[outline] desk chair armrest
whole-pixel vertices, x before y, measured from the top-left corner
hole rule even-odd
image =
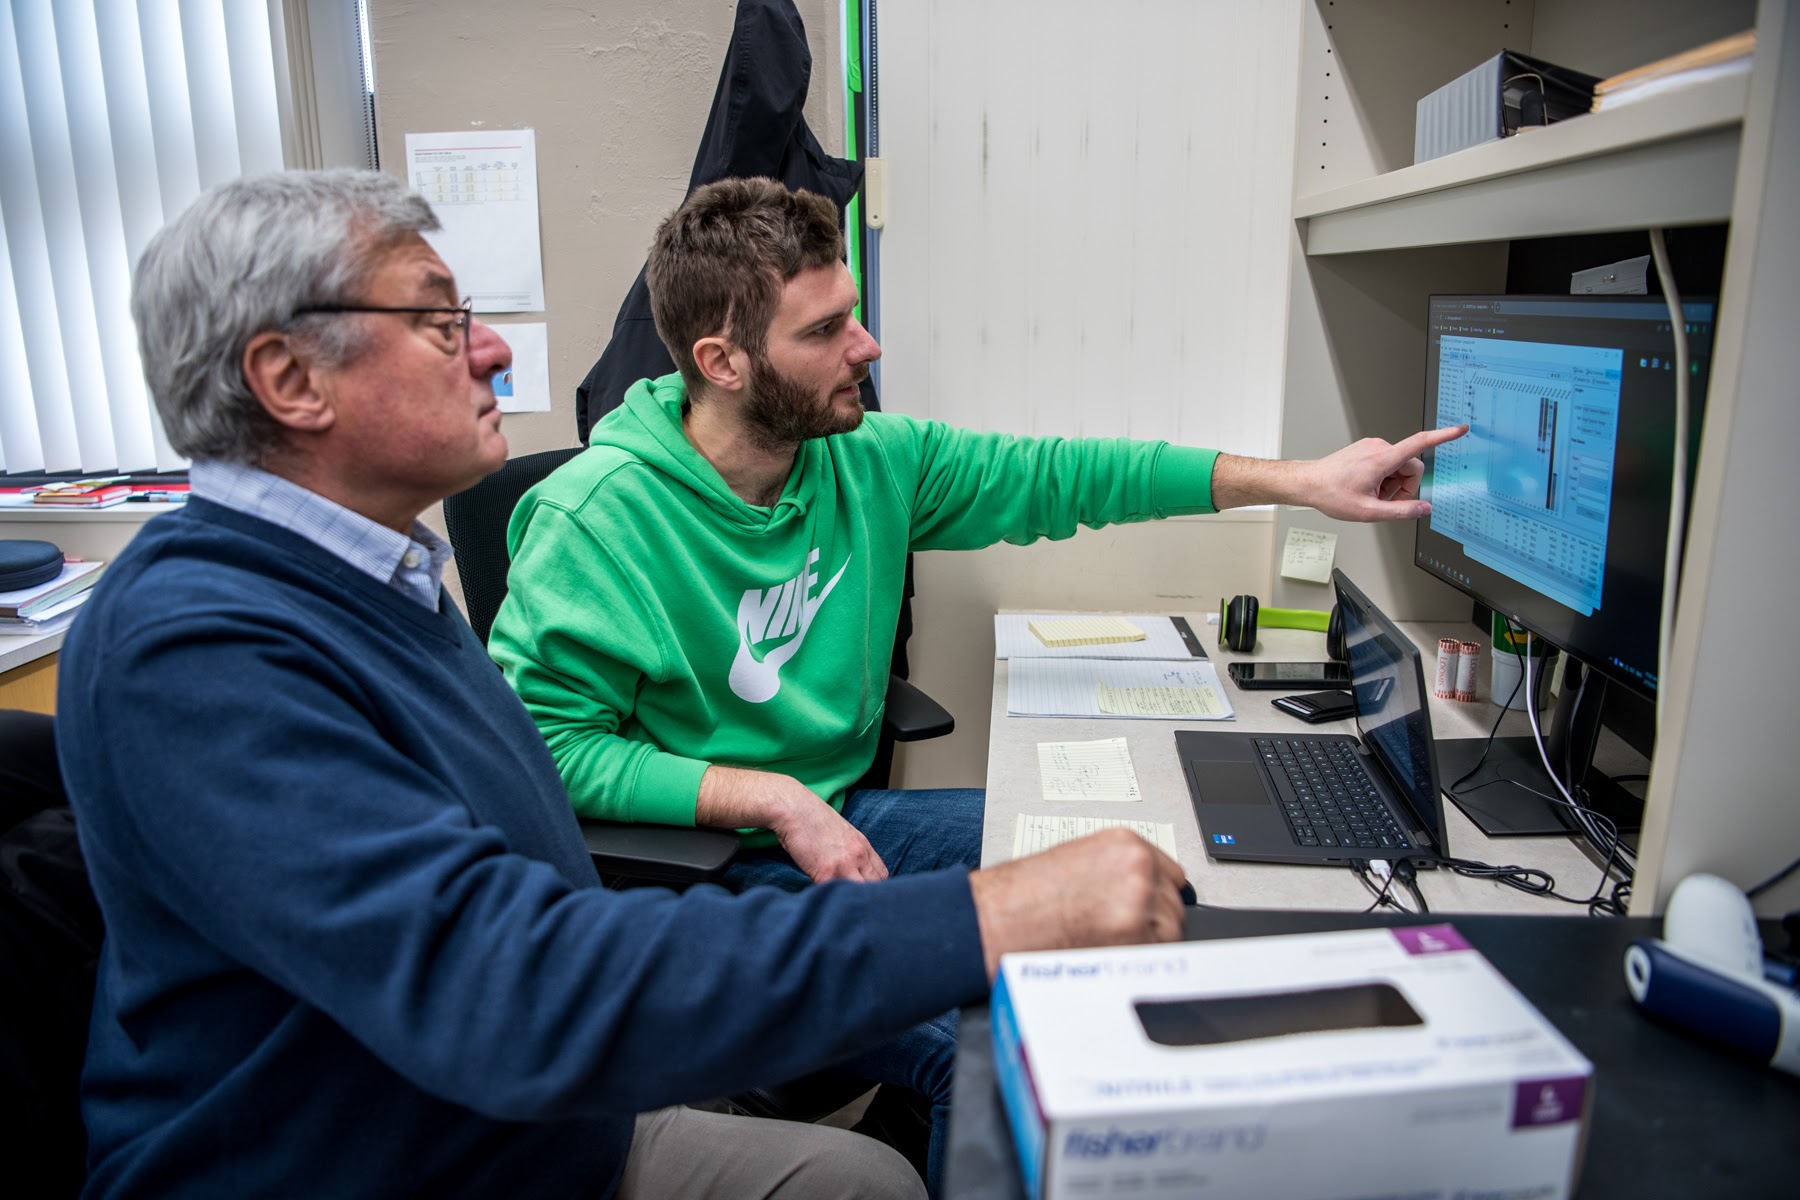
[[[741,843],[736,835],[722,830],[649,824],[624,823],[584,818],[580,822],[584,839],[595,866],[603,877],[625,876],[635,880],[680,884],[716,881],[734,857]]]
[[[895,741],[908,742],[933,738],[951,733],[954,728],[954,717],[928,695],[901,677],[890,674],[883,723]]]

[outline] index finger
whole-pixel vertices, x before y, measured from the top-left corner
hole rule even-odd
[[[1403,459],[1417,457],[1422,451],[1462,437],[1469,431],[1469,426],[1465,424],[1431,430],[1424,430],[1407,438],[1393,447],[1396,457]]]

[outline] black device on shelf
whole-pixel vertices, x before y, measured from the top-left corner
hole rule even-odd
[[[1426,453],[1423,493],[1434,509],[1417,527],[1414,564],[1569,655],[1562,691],[1546,732],[1550,758],[1570,785],[1586,784],[1591,805],[1625,830],[1639,827],[1642,801],[1588,770],[1604,712],[1652,705],[1659,682],[1658,642],[1675,448],[1675,338],[1670,313],[1662,296],[1441,295],[1431,297],[1427,329],[1425,426],[1471,425],[1470,435]],[[1497,739],[1480,772],[1451,796],[1472,820],[1489,834],[1565,833],[1563,808],[1527,790],[1555,794],[1530,737]],[[1713,340],[1714,302],[1687,298],[1682,319],[1689,350],[1689,463],[1696,454]],[[1443,779],[1452,786],[1483,753],[1484,740],[1439,742]],[[1648,755],[1648,721],[1618,721],[1643,731],[1629,740]]]

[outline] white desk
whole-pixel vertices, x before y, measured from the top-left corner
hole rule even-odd
[[[1262,631],[1255,655],[1238,654],[1216,645],[1216,626],[1207,626],[1204,613],[1186,614],[1216,667],[1237,718],[1226,722],[1106,719],[1014,718],[1007,716],[1007,661],[996,660],[982,860],[986,866],[1011,858],[1016,818],[1021,813],[1108,817],[1173,823],[1179,855],[1202,904],[1238,908],[1283,909],[1365,909],[1373,898],[1347,868],[1216,862],[1206,856],[1175,747],[1175,729],[1265,732],[1355,732],[1351,721],[1309,726],[1271,707],[1270,699],[1282,692],[1240,690],[1230,682],[1223,664],[1237,658],[1310,660],[1323,659],[1323,634],[1289,630]],[[1144,800],[1132,803],[1054,803],[1043,799],[1036,748],[1039,742],[1084,741],[1125,736]],[[1599,863],[1581,844],[1568,837],[1488,838],[1445,799],[1448,851],[1459,858],[1543,868],[1555,877],[1559,893],[1587,898],[1600,881]],[[1419,885],[1433,912],[1511,912],[1586,916],[1586,907],[1527,894],[1503,885],[1438,870],[1419,873]],[[1485,644],[1476,703],[1430,699],[1434,734],[1440,738],[1485,737],[1499,711],[1491,702]],[[1472,631],[1466,623],[1401,625],[1422,649],[1429,693],[1440,636],[1467,636]],[[1508,713],[1499,735],[1530,733],[1524,713]]]

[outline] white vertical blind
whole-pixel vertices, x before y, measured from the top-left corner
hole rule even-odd
[[[128,306],[131,269],[153,231],[207,187],[245,173],[280,169],[282,160],[268,0],[0,0],[0,248],[0,361],[25,362],[0,389],[0,471],[172,470],[186,464],[169,448],[145,387]]]
[[[1217,0],[1118,0],[1102,7],[1083,0],[920,0],[880,7],[882,153],[888,169],[889,213],[881,238],[883,406],[964,426],[1028,434],[1158,438],[1264,456],[1278,449],[1284,356],[1299,38],[1298,5]]]

